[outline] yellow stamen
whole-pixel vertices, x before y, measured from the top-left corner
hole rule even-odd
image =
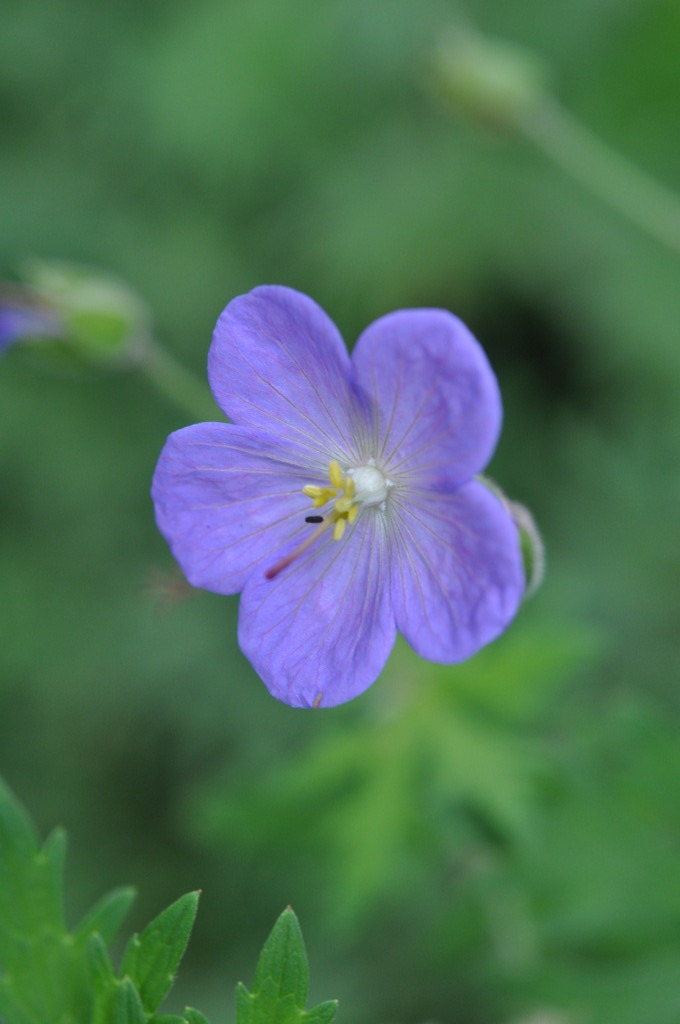
[[[333,541],[341,541],[349,524],[353,524],[357,518],[361,505],[366,499],[357,500],[355,478],[348,474],[344,476],[340,465],[335,459],[329,463],[328,472],[329,484],[305,484],[301,490],[311,501],[314,509],[320,509],[327,505],[331,506],[325,513],[320,523],[298,546],[295,550],[281,559],[265,572],[266,578],[271,580],[275,578],[301,555],[326,531],[332,527]],[[321,520],[322,515],[306,517],[308,522]],[[370,465],[364,468],[364,477],[370,469]],[[373,496],[370,503],[375,504],[376,500]]]
[[[347,520],[343,518],[335,520],[333,535],[333,539],[336,541],[340,541],[345,531]]]
[[[332,460],[329,465],[328,475],[331,483],[335,488],[341,488],[343,481],[343,475],[340,466],[336,460]]]
[[[272,579],[276,576],[301,554],[329,527],[333,525],[333,539],[337,541],[342,540],[348,523],[353,524],[358,514],[359,506],[355,501],[356,484],[352,476],[344,475],[338,460],[331,460],[328,467],[328,477],[330,485],[307,484],[303,486],[302,491],[312,502],[313,509],[320,509],[332,502],[333,506],[322,522],[298,547],[294,552],[282,559],[266,572],[267,578]]]

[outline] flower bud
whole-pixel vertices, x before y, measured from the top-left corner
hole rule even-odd
[[[124,367],[137,363],[143,355],[150,333],[150,314],[142,300],[127,286],[116,278],[88,267],[59,261],[34,260],[24,266],[23,285],[0,292],[0,348],[21,341],[30,344],[33,356],[56,367],[89,365]]]
[[[494,127],[513,128],[540,103],[547,90],[548,75],[546,64],[533,54],[512,43],[490,40],[468,28],[456,28],[442,40],[435,55],[434,66],[435,79],[438,89],[453,106],[468,115]]]

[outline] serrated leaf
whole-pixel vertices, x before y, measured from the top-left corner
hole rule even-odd
[[[66,933],[66,925],[64,915],[64,864],[67,848],[67,837],[64,829],[56,828],[48,837],[36,858],[36,866],[41,875],[42,885],[35,887],[36,909],[40,916],[43,927],[50,927],[61,933]]]
[[[297,918],[291,909],[287,908],[278,919],[264,947],[256,968],[252,993],[240,982],[236,987],[237,1024],[320,1024],[326,1024],[335,1016],[336,1002],[323,1003],[309,1011],[303,1011],[308,989],[309,973],[305,947]]]
[[[147,1015],[144,1010],[140,996],[134,984],[130,978],[126,977],[120,983],[113,1002],[113,1010],[111,1018],[111,1024],[147,1024]]]
[[[254,999],[242,982],[238,982],[236,988],[236,1014],[237,1024],[251,1024],[253,1013],[253,1005]]]
[[[124,886],[116,889],[107,894],[95,904],[82,920],[74,932],[74,941],[79,942],[86,941],[92,933],[97,932],[107,943],[111,942],[119,930],[136,896],[136,890],[130,886]]]
[[[30,859],[38,850],[39,843],[37,834],[29,817],[25,811],[2,780],[0,780],[0,861],[5,861],[9,859],[10,855],[23,861]]]
[[[174,972],[186,946],[196,912],[198,893],[190,893],[175,902],[129,943],[123,967],[123,981],[116,978],[105,943],[115,935],[136,893],[129,887],[121,887],[101,899],[84,918],[74,936],[67,932],[63,909],[63,868],[66,849],[65,833],[57,828],[41,847],[29,817],[0,780],[0,966],[7,972],[0,980],[0,1019],[8,1024],[74,1024],[86,1020],[91,1024],[187,1024],[183,1015],[152,1015],[173,982]],[[193,1019],[196,1024],[208,1024],[196,1013]]]
[[[207,1018],[202,1013],[192,1008],[186,1007],[184,1013],[186,1024],[209,1024]]]
[[[174,980],[175,972],[186,947],[196,914],[199,894],[193,891],[181,897],[154,919],[141,934],[131,939],[124,956],[121,973],[128,975],[136,985],[144,1007],[149,1014],[156,1010],[171,987]]]
[[[0,875],[4,881],[0,888],[0,958],[3,954],[2,932],[25,934],[32,922],[32,914],[24,899],[17,900],[17,893],[25,893],[34,871],[34,861],[39,849],[38,838],[29,817],[4,783],[0,779]]]
[[[86,952],[89,978],[96,998],[112,994],[115,990],[117,982],[104,940],[98,933],[93,933],[87,943]]]
[[[333,1019],[337,1011],[338,1003],[336,999],[319,1004],[302,1015],[301,1020],[304,1024],[329,1024]]]
[[[251,995],[255,996],[275,991],[281,1001],[287,996],[292,997],[295,1006],[303,1010],[307,996],[309,976],[307,957],[298,920],[291,908],[287,908],[279,917],[264,947],[256,968]]]

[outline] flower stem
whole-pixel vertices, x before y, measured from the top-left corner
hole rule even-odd
[[[618,212],[663,244],[680,254],[680,198],[675,192],[629,161],[616,150],[604,142],[557,103],[546,98],[518,121],[520,130],[571,177]]]
[[[199,381],[169,352],[154,339],[150,339],[144,347],[144,354],[139,363],[139,367],[160,394],[177,406],[183,413],[188,413],[192,420],[211,421],[222,418],[207,387]]]

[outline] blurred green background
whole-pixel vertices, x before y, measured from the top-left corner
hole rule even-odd
[[[461,314],[482,341],[497,372],[505,402],[505,432],[490,471],[510,495],[530,505],[547,540],[548,578],[507,635],[464,667],[425,665],[401,644],[373,690],[347,707],[319,714],[294,711],[272,700],[236,647],[237,600],[183,591],[166,546],[156,531],[147,489],[166,434],[190,421],[134,373],[47,374],[17,345],[0,363],[0,772],[46,830],[58,821],[69,829],[72,917],[110,885],[138,884],[137,928],[184,890],[204,890],[198,923],[174,998],[230,1020],[233,983],[250,980],[258,949],[282,907],[291,902],[300,917],[312,965],[312,998],[341,998],[339,1021],[374,1024],[438,1021],[454,1024],[676,1024],[680,1019],[680,780],[679,593],[680,297],[678,257],[606,208],[520,139],[456,116],[431,89],[431,54],[445,30],[463,15],[449,0],[273,0],[113,2],[6,0],[0,37],[0,273],[7,279],[31,256],[76,260],[104,268],[128,281],[153,308],[159,338],[202,379],[212,326],[229,298],[260,283],[284,283],[309,293],[333,316],[350,344],[367,323],[393,307],[438,305]],[[680,8],[675,0],[479,1],[466,12],[483,32],[521,44],[546,58],[561,102],[600,136],[668,185],[680,187]]]

